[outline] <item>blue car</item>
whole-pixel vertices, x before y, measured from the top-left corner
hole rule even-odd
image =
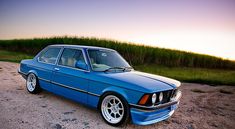
[[[155,123],[169,118],[177,108],[181,97],[181,92],[178,88],[181,84],[180,82],[172,79],[156,75],[154,75],[136,71],[119,55],[117,51],[106,48],[86,46],[74,45],[50,45],[45,48],[32,59],[28,60],[22,60],[18,71],[26,80],[26,87],[29,93],[35,94],[41,91],[42,89],[65,97],[94,108],[98,109],[104,121],[113,126],[123,125],[130,120],[135,124],[142,125],[146,125]]]

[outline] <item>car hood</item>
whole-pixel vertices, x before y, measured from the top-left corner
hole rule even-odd
[[[128,72],[110,72],[98,73],[97,79],[100,81],[102,81],[109,84],[119,86],[127,89],[131,89],[139,91],[151,93],[156,92],[167,90],[169,90],[180,86],[181,84],[180,82],[173,79],[167,78],[162,76],[150,74],[142,72],[136,71],[132,71]]]

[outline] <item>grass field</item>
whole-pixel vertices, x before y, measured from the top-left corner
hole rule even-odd
[[[0,50],[0,61],[4,61],[15,62],[19,62],[24,59],[30,59],[34,57],[32,56],[30,56],[30,55],[18,52],[13,52],[2,50]]]
[[[151,64],[158,65],[173,67],[180,67],[201,68],[226,69],[235,70],[235,61],[226,60],[224,59],[212,56],[182,51],[176,50],[166,49],[155,47],[140,45],[133,44],[129,43],[110,40],[92,38],[72,37],[68,37],[55,37],[45,38],[27,39],[5,40],[0,40],[0,49],[5,50],[23,52],[29,54],[35,54],[39,52],[43,48],[48,45],[53,44],[75,44],[93,46],[97,46],[115,49],[129,62],[133,65]]]
[[[185,82],[189,82],[205,84],[214,85],[235,85],[235,70],[226,70],[216,69],[200,68],[196,68],[178,67],[168,67],[156,65],[137,65],[139,66],[134,66],[136,70],[138,70],[146,72],[160,75],[165,76],[179,80]]]
[[[180,67],[169,67],[157,65],[134,65],[134,69],[141,71],[160,75],[173,78],[184,82],[190,82],[206,84],[215,85],[235,85],[235,70],[230,70],[212,69],[200,68]],[[0,50],[0,61],[20,62],[23,59],[29,59],[34,57],[27,54],[17,52],[13,52],[2,50]]]

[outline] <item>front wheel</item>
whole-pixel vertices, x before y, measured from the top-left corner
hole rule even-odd
[[[38,85],[38,80],[35,74],[31,73],[27,76],[26,85],[26,87],[28,91],[29,92],[33,94],[39,93],[41,89],[40,88],[39,83]]]
[[[115,126],[124,125],[129,119],[129,109],[128,104],[124,98],[118,94],[112,93],[108,93],[110,94],[106,94],[105,96],[101,98],[102,100],[100,106],[100,111],[103,119],[109,124],[113,126]]]

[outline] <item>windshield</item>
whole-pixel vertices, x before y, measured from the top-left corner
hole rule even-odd
[[[111,68],[130,68],[130,66],[116,51],[108,50],[94,50],[90,49],[92,50],[88,50],[88,53],[90,58],[90,62],[92,67],[94,71],[105,71]]]

